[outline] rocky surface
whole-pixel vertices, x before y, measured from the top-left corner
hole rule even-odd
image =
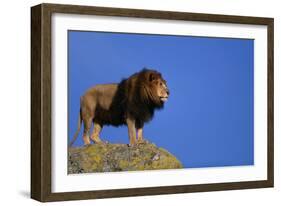
[[[93,144],[88,146],[78,147],[73,147],[69,148],[68,155],[68,174],[84,173],[103,172],[128,171],[144,170],[161,169],[171,169],[182,168],[181,162],[174,156],[164,149],[156,147],[156,145],[149,143],[144,143],[133,147],[129,147],[125,144],[106,144],[102,145],[98,144]]]

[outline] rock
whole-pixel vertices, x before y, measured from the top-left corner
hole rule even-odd
[[[156,147],[156,145],[149,143],[141,144],[129,148],[126,144],[93,144],[88,146],[78,147],[73,147],[69,148],[68,153],[68,174],[84,173],[103,172],[126,171],[148,170],[159,169],[171,169],[182,168],[181,162],[174,156],[164,149]]]

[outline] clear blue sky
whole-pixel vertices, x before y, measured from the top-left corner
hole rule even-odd
[[[254,40],[181,36],[151,35],[69,31],[68,42],[68,86],[68,112],[69,138],[72,138],[77,127],[77,121],[79,109],[79,98],[89,88],[97,84],[119,82],[122,78],[127,77],[145,67],[157,69],[167,81],[171,94],[163,110],[157,111],[153,120],[144,126],[144,136],[150,141],[174,154],[183,164],[187,168],[248,165],[254,164],[253,149],[254,140],[253,133],[253,80]],[[101,134],[101,138],[112,143],[128,143],[127,127],[117,127],[105,126]],[[82,146],[82,128],[74,146]]]

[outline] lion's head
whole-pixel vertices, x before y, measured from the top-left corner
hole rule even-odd
[[[140,72],[144,75],[143,76],[142,81],[140,82],[142,85],[142,92],[141,90],[142,95],[146,100],[151,102],[157,107],[162,107],[165,101],[166,102],[167,101],[170,93],[168,88],[167,83],[162,77],[162,75],[158,72],[154,70],[149,70],[145,69]]]

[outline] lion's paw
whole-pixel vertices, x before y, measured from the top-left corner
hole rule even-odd
[[[142,139],[137,141],[137,144],[148,144],[149,142],[149,141],[143,138]]]

